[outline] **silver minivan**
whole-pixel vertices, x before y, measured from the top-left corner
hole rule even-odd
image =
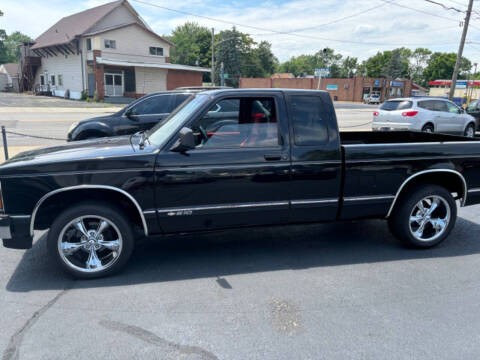
[[[428,132],[436,132],[460,135],[471,137],[475,136],[475,118],[465,113],[464,110],[449,100],[441,98],[398,98],[384,102],[377,111],[373,113],[372,131],[413,130]]]

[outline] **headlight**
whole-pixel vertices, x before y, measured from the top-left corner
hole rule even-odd
[[[68,131],[69,134],[71,132],[78,126],[79,122],[76,122],[72,123]]]

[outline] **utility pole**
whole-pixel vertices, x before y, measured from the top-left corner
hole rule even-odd
[[[457,56],[456,62],[452,78],[449,95],[449,100],[452,100],[455,91],[458,74],[462,56],[465,42],[469,24],[471,14],[473,5],[473,0],[469,0],[468,8],[466,14],[462,35]]]
[[[211,60],[211,86],[215,86],[215,76],[214,57],[214,39],[215,41],[214,34],[214,28],[212,28],[212,34],[211,32],[212,37],[211,40],[212,44],[211,45],[212,49]]]

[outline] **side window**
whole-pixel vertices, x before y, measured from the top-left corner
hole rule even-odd
[[[291,96],[291,102],[294,136],[295,145],[300,146],[312,146],[325,144],[328,140],[328,129],[322,112],[323,102],[319,96]]]
[[[475,111],[477,109],[477,105],[480,103],[476,101],[474,101],[470,103],[467,108],[468,111]]]
[[[132,115],[148,115],[168,113],[171,111],[169,105],[172,97],[167,95],[160,95],[156,96],[152,96],[144,100],[133,106],[131,111]]]
[[[173,107],[172,110],[179,106],[180,105],[186,100],[192,96],[191,94],[177,94],[175,97],[175,102]]]
[[[435,111],[448,112],[448,108],[447,107],[446,102],[437,100],[435,101],[433,101],[433,110]]]
[[[417,106],[423,109],[430,110],[434,110],[433,107],[432,101],[426,100],[428,101],[419,101]]]
[[[196,139],[197,149],[224,148],[246,148],[279,146],[279,133],[277,119],[275,102],[274,98],[266,97],[249,97],[247,98],[234,98],[221,100],[212,106],[206,114],[192,125],[192,129]]]
[[[449,102],[445,102],[446,105],[449,113],[453,113],[458,114],[459,112],[459,108],[455,105],[454,104]]]

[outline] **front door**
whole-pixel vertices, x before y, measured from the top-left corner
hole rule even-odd
[[[222,99],[210,104],[207,111],[191,121],[187,126],[193,130],[196,140],[196,148],[183,154],[169,151],[175,139],[158,155],[156,165],[156,200],[158,216],[163,232],[174,232],[215,229],[236,226],[278,224],[288,221],[289,209],[288,185],[290,180],[290,164],[288,127],[283,94],[270,92],[267,96],[251,94]],[[220,116],[219,109],[230,109]]]
[[[111,73],[105,72],[104,77],[105,91],[105,95],[108,96],[123,96],[124,94],[123,81],[123,72],[113,73]]]

